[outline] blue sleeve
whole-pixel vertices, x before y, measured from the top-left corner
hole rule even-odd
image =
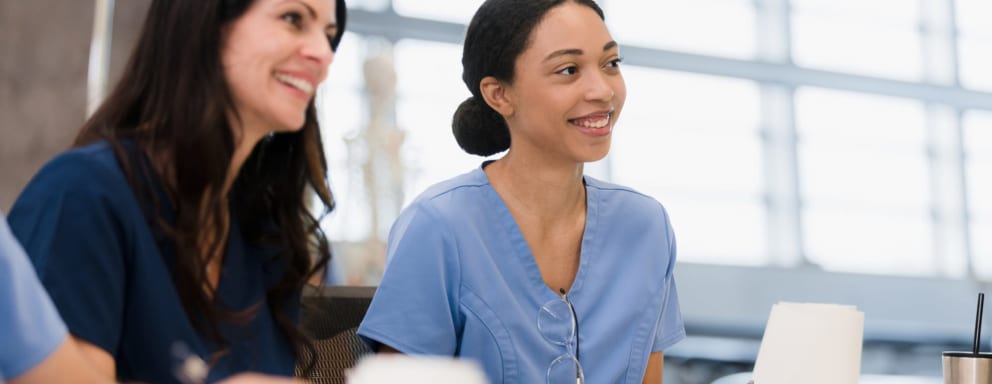
[[[686,334],[683,320],[680,309],[673,271],[676,263],[677,250],[675,237],[667,213],[663,211],[665,223],[669,262],[664,278],[663,301],[661,313],[658,321],[656,334],[652,352],[658,352],[670,347],[685,338]]]
[[[131,193],[121,172],[108,169],[108,165],[78,152],[70,152],[53,160],[40,171],[24,190],[11,211],[9,219],[11,228],[24,247],[71,334],[97,346],[115,356],[123,324],[123,301],[125,285],[124,240],[126,231],[117,208]]]
[[[0,349],[0,380],[16,378],[44,360],[60,345],[67,335],[66,328],[53,304],[40,283],[35,272],[23,250],[10,232],[3,215],[0,213],[0,309],[0,340],[3,340]]]
[[[415,204],[409,208],[398,218],[391,231],[387,251],[387,264],[384,275],[358,333],[376,347],[381,343],[408,354],[455,355],[458,343],[458,328],[463,323],[458,318],[458,288],[460,284],[460,274],[457,262],[457,247],[443,223],[429,206]]]

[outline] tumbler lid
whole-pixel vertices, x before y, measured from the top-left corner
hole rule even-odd
[[[975,358],[992,359],[992,353],[982,353],[976,354],[972,352],[954,351],[946,351],[941,354],[946,357],[968,357]]]

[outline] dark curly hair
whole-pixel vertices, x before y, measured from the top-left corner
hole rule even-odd
[[[487,156],[507,150],[510,145],[510,135],[505,119],[486,103],[480,94],[480,83],[483,78],[491,76],[503,82],[512,83],[514,76],[514,64],[517,58],[529,45],[531,32],[550,10],[569,1],[587,6],[595,11],[605,21],[603,10],[592,0],[486,0],[477,11],[467,29],[462,55],[463,73],[462,78],[472,95],[460,104],[453,116],[452,129],[459,146],[468,153],[481,156]]]

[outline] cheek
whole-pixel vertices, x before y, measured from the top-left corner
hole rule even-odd
[[[230,49],[226,49],[222,55],[221,60],[225,78],[230,86],[233,88],[243,87],[246,82],[250,81],[249,72],[251,56],[249,52],[243,49],[234,48]]]
[[[252,90],[257,90],[259,86],[255,77],[250,76],[244,65],[227,65],[225,68],[225,77],[229,90],[236,101],[243,103],[250,102],[253,94]]]
[[[626,94],[626,86],[625,81],[622,75],[618,75],[614,87],[615,97],[618,101],[617,109],[621,106],[625,100]]]

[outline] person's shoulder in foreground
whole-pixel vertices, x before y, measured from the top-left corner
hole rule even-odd
[[[19,376],[41,362],[46,357],[53,353],[67,336],[67,331],[52,303],[47,296],[27,258],[19,244],[10,232],[3,214],[0,212],[0,305],[3,309],[0,313],[0,337],[3,341],[3,345],[0,349],[0,377],[13,378]]]
[[[25,383],[98,382],[99,378],[93,370],[87,367],[75,345],[68,336],[68,332],[57,311],[40,282],[25,253],[8,228],[4,215],[0,211],[0,307],[5,308],[0,313],[0,339],[4,340],[0,352],[0,382],[7,379],[10,384]]]

